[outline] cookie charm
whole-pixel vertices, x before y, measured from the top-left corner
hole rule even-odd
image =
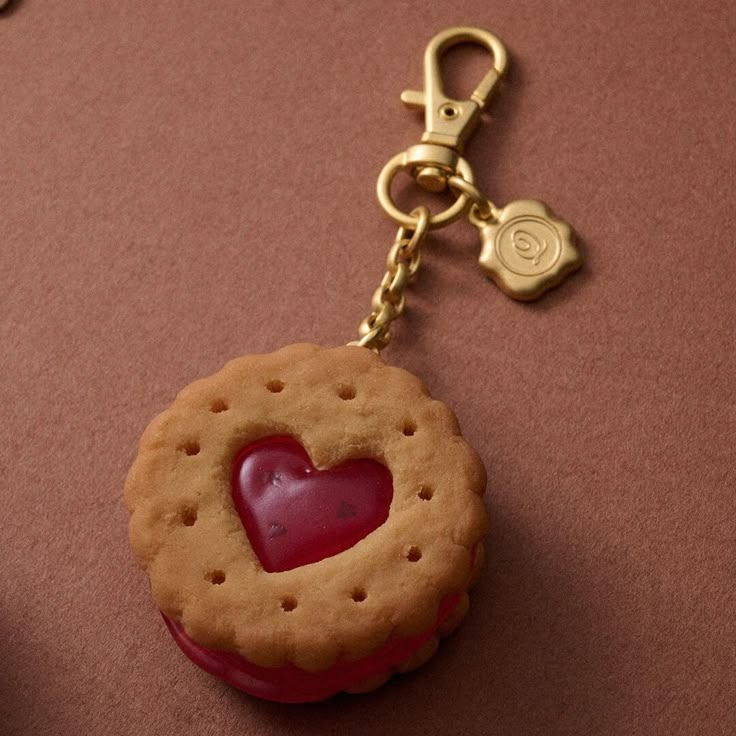
[[[546,289],[578,261],[569,230],[541,202],[514,202],[500,212],[475,188],[471,166],[459,154],[506,65],[505,48],[494,35],[476,28],[453,28],[432,38],[425,55],[425,92],[404,93],[406,103],[425,108],[427,127],[421,143],[390,159],[378,179],[379,202],[400,226],[387,257],[387,269],[354,341],[341,347],[294,344],[272,353],[235,358],[214,375],[192,383],[146,428],[125,484],[125,500],[130,513],[130,542],[138,563],[149,575],[153,599],[178,647],[199,667],[241,690],[264,699],[291,703],[323,700],[341,692],[366,692],[428,660],[469,609],[468,591],[482,566],[487,517],[483,499],[487,475],[477,454],[464,439],[453,411],[430,396],[420,378],[384,362],[379,353],[391,340],[391,325],[406,309],[406,291],[420,268],[422,249],[429,232],[467,215],[480,230],[484,245],[483,263],[505,290],[522,299]],[[468,100],[456,101],[443,95],[438,60],[448,48],[463,41],[487,47],[494,64]],[[411,174],[420,186],[431,191],[452,190],[456,199],[446,210],[433,215],[423,205],[405,213],[391,200],[390,183],[401,169]]]
[[[486,478],[480,459],[462,438],[453,412],[430,397],[420,380],[403,370],[386,365],[372,350],[351,346],[326,349],[311,345],[293,345],[269,355],[238,358],[215,375],[192,384],[146,430],[124,491],[131,514],[130,539],[138,561],[149,573],[153,596],[180,648],[200,666],[242,689],[265,698],[294,702],[325,698],[341,690],[365,689],[416,665],[436,648],[438,636],[447,633],[467,609],[466,593],[481,557],[480,544],[488,522],[481,498]]]

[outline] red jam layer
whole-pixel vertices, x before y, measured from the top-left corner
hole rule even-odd
[[[201,668],[236,688],[262,699],[287,703],[299,703],[323,700],[373,677],[391,672],[393,668],[406,661],[430,639],[458,605],[461,594],[453,594],[442,600],[435,625],[425,632],[417,636],[388,642],[369,656],[355,661],[340,661],[325,671],[316,673],[308,672],[291,665],[274,668],[266,668],[257,666],[238,654],[208,649],[196,643],[187,635],[182,626],[164,615],[165,622],[177,644],[190,659]]]
[[[338,466],[322,471],[315,469],[303,447],[292,437],[268,437],[249,444],[235,457],[232,479],[232,498],[253,549],[266,572],[282,572],[330,557],[350,548],[386,521],[393,494],[392,478],[388,469],[376,461],[368,459],[350,460]]]

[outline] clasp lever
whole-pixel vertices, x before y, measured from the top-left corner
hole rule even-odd
[[[402,93],[401,99],[408,107],[425,109],[425,131],[421,142],[449,147],[460,153],[464,144],[476,126],[481,112],[489,101],[492,91],[506,70],[507,56],[505,48],[499,39],[488,31],[472,27],[453,27],[439,33],[428,44],[424,57],[425,91],[406,90]],[[473,43],[487,48],[492,56],[492,67],[484,77],[467,100],[460,101],[447,97],[443,91],[439,60],[447,50],[461,43]]]

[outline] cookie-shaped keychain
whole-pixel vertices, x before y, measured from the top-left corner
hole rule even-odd
[[[354,343],[330,349],[307,344],[288,346],[272,354],[241,357],[229,362],[219,373],[191,384],[147,427],[125,485],[125,499],[131,513],[130,541],[138,562],[149,574],[153,598],[178,646],[201,668],[254,696],[286,703],[322,700],[342,691],[365,692],[427,661],[468,610],[468,591],[483,561],[485,471],[479,457],[463,438],[452,410],[431,397],[420,379],[383,361],[378,353],[390,341],[390,325],[404,310],[406,288],[419,269],[421,248],[428,231],[467,215],[482,232],[484,265],[509,294],[525,299],[536,296],[579,263],[570,232],[543,204],[527,201],[498,210],[474,187],[472,169],[459,153],[507,62],[504,48],[493,34],[474,28],[452,28],[433,38],[425,55],[425,93],[404,93],[404,102],[426,107],[427,127],[422,143],[389,161],[378,180],[379,201],[400,226],[388,257],[388,268]],[[456,101],[443,96],[438,63],[444,50],[462,41],[480,44],[490,51],[494,65],[468,101]],[[448,209],[432,216],[424,206],[405,214],[392,202],[389,191],[393,176],[403,168],[429,191],[450,188],[457,197]]]

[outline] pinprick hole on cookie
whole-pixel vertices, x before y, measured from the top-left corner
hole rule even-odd
[[[269,380],[266,386],[267,390],[272,393],[279,393],[284,390],[284,385],[283,381],[277,379]]]
[[[365,601],[367,595],[366,591],[362,588],[355,588],[351,594],[351,598],[354,602],[359,603]]]
[[[411,545],[408,549],[406,553],[406,559],[411,562],[417,562],[421,559],[422,555],[421,550],[417,546]]]
[[[337,392],[340,399],[347,401],[355,398],[356,394],[356,390],[354,386],[350,385],[340,385]]]
[[[226,576],[224,571],[217,569],[206,573],[205,578],[207,580],[214,585],[220,585],[224,583],[226,579]]]
[[[196,507],[190,506],[185,506],[180,509],[179,515],[181,522],[184,526],[192,526],[196,523],[198,514]]]
[[[282,610],[286,612],[290,612],[296,609],[297,605],[297,601],[294,597],[288,596],[281,600],[281,606]]]
[[[403,424],[402,431],[405,436],[409,437],[414,435],[417,429],[416,425],[413,421],[408,421]]]
[[[193,456],[197,455],[200,451],[200,445],[197,441],[188,441],[181,444],[178,449],[182,452],[188,456]]]
[[[210,407],[210,411],[213,413],[221,413],[228,410],[229,407],[226,401],[221,399],[216,399],[218,400],[213,401]]]
[[[431,486],[425,485],[421,485],[417,493],[417,496],[424,501],[428,501],[432,499],[434,492]]]

